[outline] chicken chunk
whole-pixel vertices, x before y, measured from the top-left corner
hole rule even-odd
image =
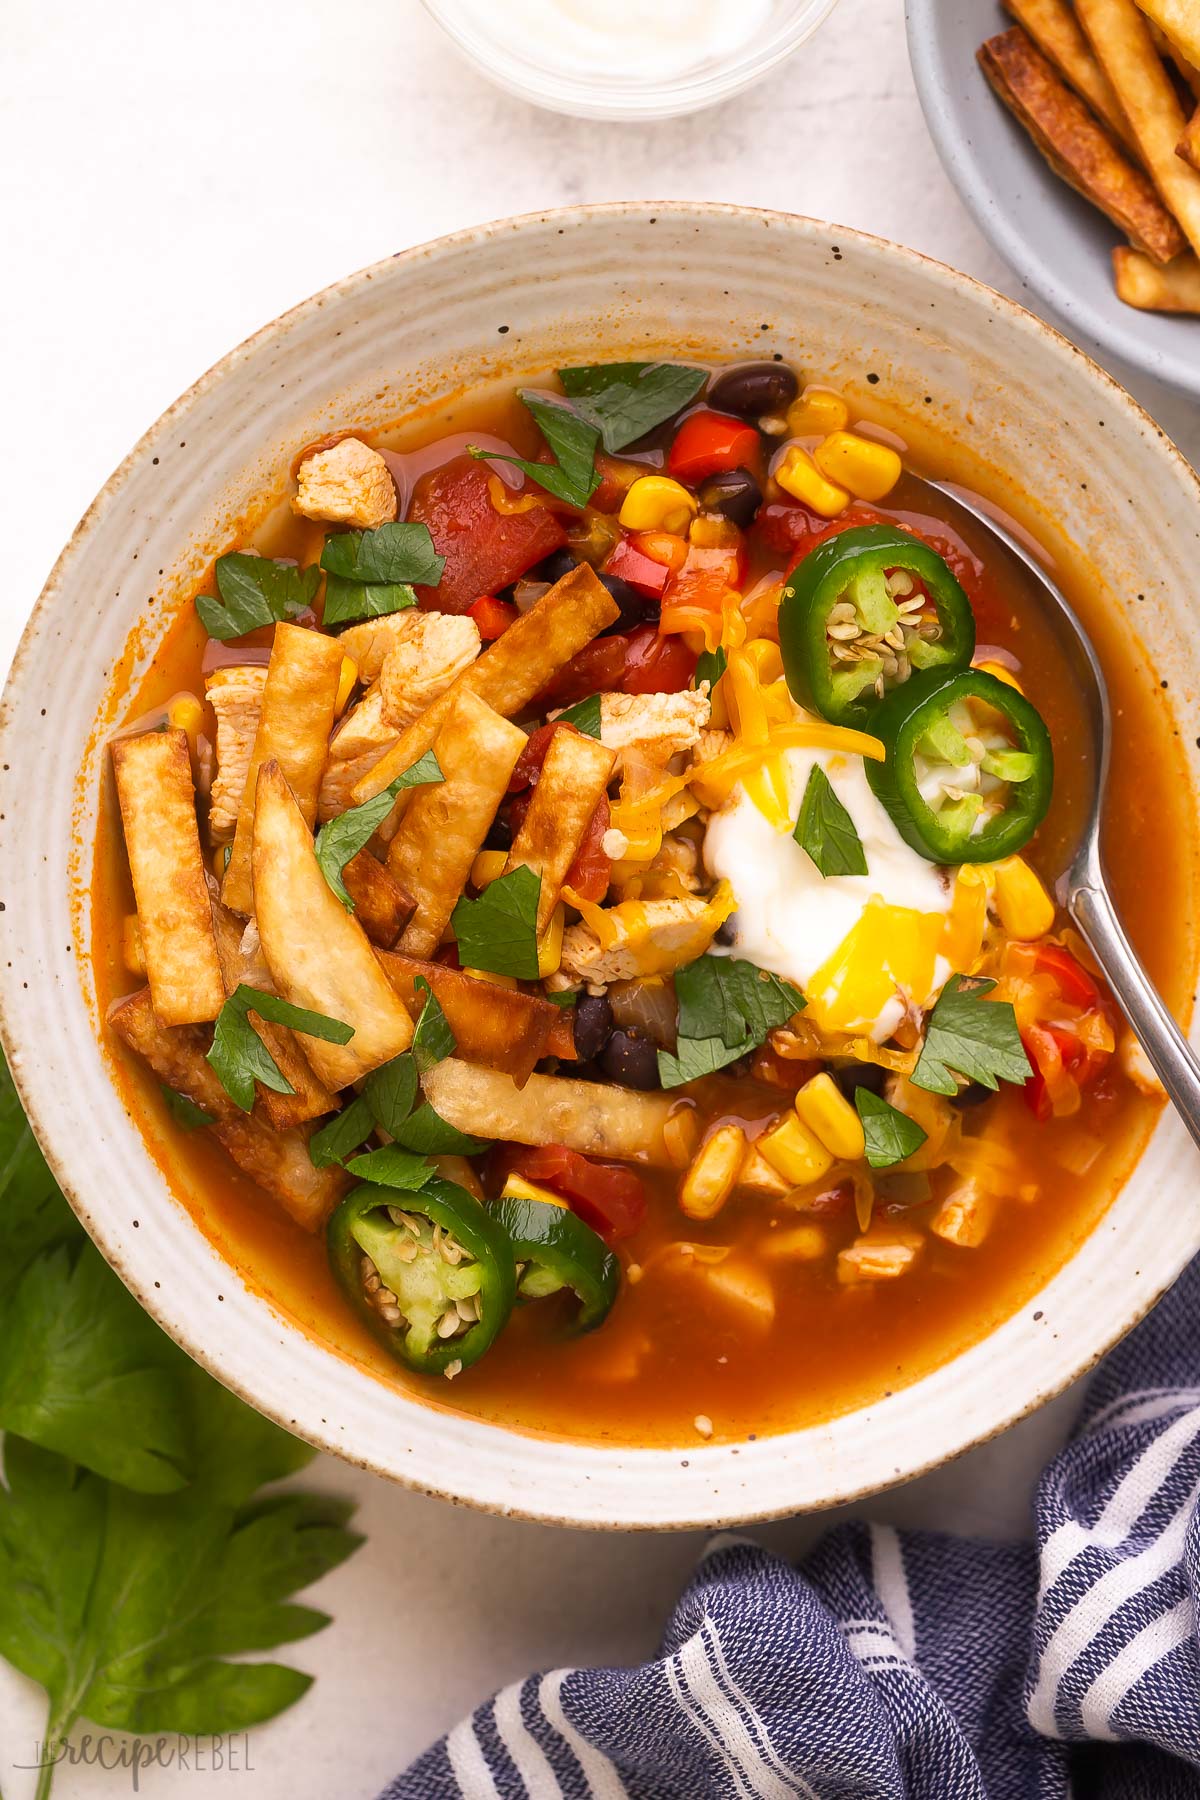
[[[368,619],[347,628],[341,635],[339,641],[345,655],[357,665],[360,680],[368,686],[378,679],[388,653],[410,639],[414,616],[423,616],[410,608],[376,618]]]
[[[372,529],[396,519],[398,507],[397,494],[384,456],[357,438],[349,437],[305,459],[298,469],[298,491],[292,503],[294,511],[310,519],[345,524],[362,529]]]
[[[731,732],[721,729],[702,729],[692,752],[692,765],[699,765],[713,760],[732,748],[734,740]]]
[[[837,1261],[838,1280],[843,1286],[896,1279],[911,1268],[921,1251],[924,1240],[919,1232],[900,1225],[880,1225],[839,1253]]]
[[[344,718],[335,731],[330,744],[330,761],[356,758],[374,750],[381,752],[392,744],[399,734],[385,718],[382,692],[377,682]]]
[[[978,1247],[987,1236],[999,1205],[997,1197],[985,1191],[972,1176],[960,1182],[944,1197],[929,1224],[930,1230],[941,1239],[957,1246],[967,1248]]]
[[[211,791],[209,821],[210,834],[217,843],[232,842],[259,721],[267,670],[263,665],[235,665],[214,670],[206,680],[207,697],[216,715],[216,772]]]
[[[700,897],[627,902],[608,911],[606,919],[615,940],[605,948],[590,925],[579,921],[564,931],[561,972],[570,978],[598,985],[674,968],[694,960],[708,948],[715,929],[708,902]]]
[[[692,749],[698,742],[710,716],[710,704],[706,695],[686,690],[677,693],[639,694],[605,693],[601,695],[601,743],[618,752],[617,769],[619,773],[623,751],[634,750],[651,761],[664,764],[678,752]]]
[[[400,615],[406,627],[384,659],[379,679],[384,717],[398,733],[425,711],[478,656],[482,645],[478,628],[470,617],[412,610]]]

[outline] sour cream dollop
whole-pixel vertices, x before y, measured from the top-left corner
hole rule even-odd
[[[733,953],[786,978],[805,991],[864,918],[873,903],[912,914],[945,916],[951,908],[952,888],[944,873],[909,848],[869,786],[861,758],[824,750],[791,749],[783,753],[791,818],[796,819],[813,766],[820,766],[852,819],[865,853],[868,875],[822,877],[809,855],[789,833],[776,830],[740,784],[722,809],[709,818],[703,854],[710,873],[731,883],[738,909],[732,919]],[[908,998],[923,1006],[931,1002],[951,971],[941,955],[934,961],[932,983],[913,976],[928,992],[906,991],[904,963],[897,963],[890,995],[870,1016],[839,1021],[882,1041],[896,1029]],[[888,931],[885,917],[880,937],[901,946],[905,933]]]
[[[508,0],[498,13],[495,0],[458,0],[457,16],[488,37],[502,18],[505,47],[544,69],[570,75],[627,76],[634,67],[642,81],[673,81],[731,56],[748,46],[770,22],[773,0],[634,0]]]

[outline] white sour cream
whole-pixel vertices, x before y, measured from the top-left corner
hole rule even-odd
[[[460,0],[455,12],[462,21],[488,37],[496,35],[499,16],[506,49],[546,70],[575,76],[626,77],[633,71],[644,82],[677,80],[740,52],[760,34],[770,20],[773,0],[610,0],[506,0],[498,15],[496,0]]]
[[[794,749],[785,752],[790,816],[796,819],[813,765],[820,765],[853,821],[865,852],[869,875],[822,877],[810,857],[789,834],[775,830],[739,784],[722,810],[709,818],[704,845],[704,861],[713,875],[729,881],[738,904],[732,921],[734,953],[790,980],[803,989],[851,931],[872,899],[919,913],[948,913],[952,890],[939,870],[908,847],[870,788],[860,758],[822,750]],[[871,1034],[881,1041],[896,1028],[905,1006],[898,996],[875,1019]],[[948,978],[949,966],[939,957],[936,972],[937,988]],[[933,996],[917,995],[920,1004]]]

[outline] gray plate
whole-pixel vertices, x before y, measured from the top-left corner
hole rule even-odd
[[[1108,221],[1053,174],[1021,128],[991,92],[974,58],[979,43],[1014,23],[994,0],[906,0],[908,42],[916,85],[927,122],[944,165],[968,209],[998,251],[1072,331],[1164,381],[1200,397],[1200,319],[1138,312],[1117,299],[1112,282],[1110,250],[1123,240]]]

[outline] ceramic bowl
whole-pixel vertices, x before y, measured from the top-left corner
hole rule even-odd
[[[1174,698],[1196,690],[1200,659],[1189,606],[1200,533],[1197,478],[1148,417],[1092,363],[1040,321],[969,279],[886,242],[799,218],[717,205],[641,204],[569,210],[486,225],[398,255],[311,298],[227,356],[152,427],[98,497],[58,562],[26,631],[5,693],[0,734],[0,1004],[4,1037],[22,1096],[50,1161],[86,1227],[142,1303],[195,1358],[260,1409],[323,1448],[412,1486],[501,1512],[591,1526],[674,1527],[772,1516],[847,1500],[927,1469],[996,1431],[1061,1388],[1142,1314],[1200,1245],[1196,1158],[1175,1118],[1163,1117],[1129,1182],[1091,1236],[1037,1296],[980,1343],[931,1375],[860,1411],[819,1426],[738,1445],[635,1451],[544,1440],[445,1412],[382,1384],[303,1333],[237,1277],[172,1197],[112,1086],[98,1039],[88,955],[91,849],[106,727],[131,673],[144,665],[168,615],[263,486],[280,489],[294,451],[338,422],[383,425],[438,393],[555,362],[664,352],[721,358],[776,352],[860,392],[912,404],[936,427],[974,439],[998,466],[1016,462],[1071,539],[1136,611]],[[1074,441],[1087,444],[1086,487],[1075,460]]]

